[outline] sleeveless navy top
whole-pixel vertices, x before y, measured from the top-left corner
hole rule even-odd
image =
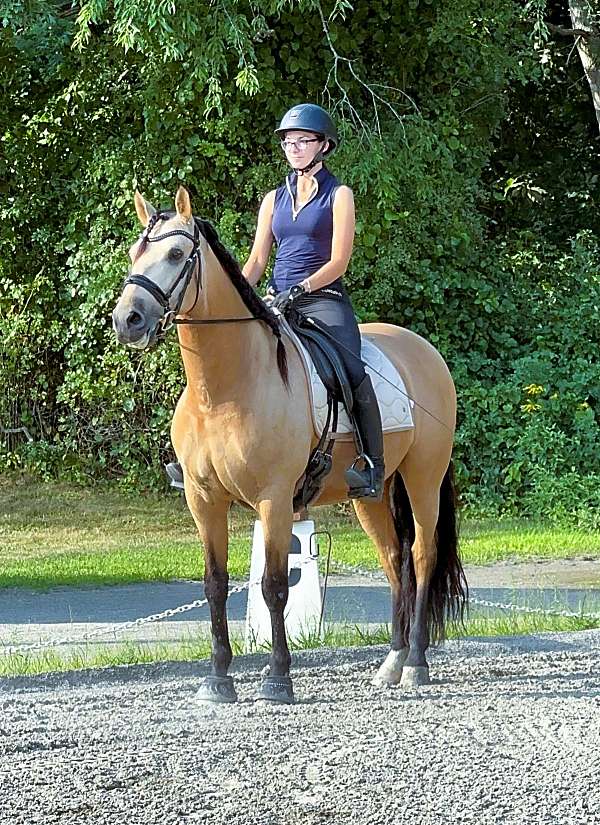
[[[276,189],[272,220],[272,230],[277,246],[276,256],[270,284],[279,292],[297,284],[314,273],[331,259],[331,253],[333,229],[333,202],[336,189],[339,185],[338,179],[323,166],[313,177],[317,184],[317,189],[309,201],[296,212],[295,203],[297,188],[297,176],[293,171],[286,179],[285,184]]]

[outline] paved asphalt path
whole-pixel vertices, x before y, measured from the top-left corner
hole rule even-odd
[[[166,583],[146,583],[118,586],[72,588],[60,586],[43,592],[17,588],[4,590],[0,600],[0,646],[86,632],[106,624],[126,622],[203,598],[203,585],[189,580]],[[600,612],[600,581],[596,588],[547,586],[551,578],[543,574],[543,565],[535,579],[546,587],[533,582],[526,587],[515,584],[514,569],[507,565],[503,575],[498,575],[498,566],[493,566],[486,577],[486,568],[467,568],[472,598],[504,603],[579,611],[583,605],[585,612]],[[386,583],[354,576],[331,576],[327,586],[325,618],[328,623],[345,623],[374,626],[388,623],[390,607],[389,590]],[[129,638],[139,641],[184,639],[207,630],[208,613],[205,607],[180,614],[165,621],[107,639],[114,642]],[[233,632],[242,632],[246,612],[247,590],[229,597],[228,612]],[[486,580],[492,582],[492,586],[482,586]],[[472,612],[483,609],[472,606]],[[527,577],[519,575],[521,581]]]

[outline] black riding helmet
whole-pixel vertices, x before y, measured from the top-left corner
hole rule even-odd
[[[303,169],[295,170],[300,174],[307,171],[333,152],[339,143],[337,130],[329,114],[321,107],[315,104],[303,103],[290,108],[284,115],[279,126],[274,133],[283,139],[287,131],[296,130],[303,130],[321,135],[330,142],[326,151],[319,151],[311,163]]]

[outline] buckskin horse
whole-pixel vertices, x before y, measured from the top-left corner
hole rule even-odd
[[[255,293],[209,223],[193,216],[189,193],[181,186],[176,193],[175,210],[158,212],[136,191],[135,210],[145,230],[129,252],[133,265],[113,314],[113,327],[119,342],[142,350],[152,346],[176,322],[187,384],[176,406],[171,429],[172,443],[183,470],[186,500],[204,545],[205,591],[210,608],[212,633],[212,672],[200,686],[199,697],[218,702],[237,700],[235,688],[228,671],[232,658],[226,612],[228,588],[228,509],[235,500],[252,506],[263,524],[266,560],[261,588],[271,616],[272,642],[268,675],[263,675],[257,698],[290,703],[294,700],[290,671],[291,659],[283,621],[288,594],[288,553],[291,539],[294,491],[318,439],[312,425],[308,384],[296,347],[284,342],[278,318]],[[353,502],[358,519],[375,546],[392,591],[391,649],[373,679],[374,684],[411,686],[429,683],[426,652],[431,640],[442,639],[447,619],[461,619],[466,601],[466,582],[458,555],[451,453],[455,426],[456,396],[451,375],[439,352],[419,335],[384,322],[360,326],[399,370],[414,405],[414,429],[385,434],[386,483],[382,502],[359,498]],[[332,504],[347,499],[344,471],[355,457],[353,443],[335,443],[332,472],[326,478],[318,505]]]

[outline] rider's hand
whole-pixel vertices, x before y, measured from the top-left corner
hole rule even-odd
[[[305,287],[301,284],[297,284],[288,289],[281,292],[276,295],[273,301],[272,306],[278,309],[283,314],[298,298],[306,293]]]
[[[276,294],[273,288],[269,287],[264,295],[263,300],[269,307],[273,307],[273,303],[276,296]]]

